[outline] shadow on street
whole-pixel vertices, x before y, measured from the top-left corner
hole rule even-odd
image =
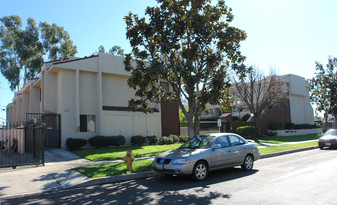
[[[249,172],[245,172],[238,168],[230,168],[232,169],[227,169],[210,172],[209,175],[205,181],[199,182],[194,181],[189,177],[160,177],[127,181],[123,182],[86,187],[57,191],[43,193],[38,195],[34,195],[23,197],[17,197],[14,199],[0,200],[1,204],[32,204],[36,203],[41,204],[121,204],[191,204],[210,204],[212,199],[219,198],[231,198],[229,194],[213,191],[204,191],[211,185],[249,176],[258,172],[258,170],[253,170]],[[193,189],[193,192],[189,191],[190,189]]]

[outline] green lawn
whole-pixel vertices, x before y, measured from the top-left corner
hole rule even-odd
[[[124,163],[119,163],[104,165],[77,168],[76,170],[87,176],[91,178],[110,176],[127,174],[130,173],[134,173],[153,170],[152,169],[152,161],[154,160],[138,160],[140,161],[135,161],[133,164],[133,171],[127,171],[126,164]],[[294,149],[306,147],[317,146],[317,141],[312,141],[314,142],[309,142],[296,144],[286,145],[275,146],[262,148],[259,148],[261,155],[271,153],[277,152]]]
[[[296,142],[308,140],[314,140],[319,138],[323,135],[321,134],[309,134],[309,135],[291,136],[269,136],[261,138],[255,140],[256,143],[272,143],[276,144],[290,142]]]
[[[122,159],[126,154],[126,150],[131,149],[134,157],[136,158],[143,157],[155,156],[160,153],[168,150],[176,148],[181,146],[181,144],[172,144],[170,145],[157,145],[143,146],[125,147],[111,148],[91,149],[75,151],[73,151],[74,154],[92,161],[96,161],[113,160]]]
[[[152,161],[154,160],[138,160],[140,161],[135,161],[133,164],[133,170],[131,171],[127,170],[126,165],[126,163],[117,163],[105,165],[94,166],[86,167],[76,168],[76,170],[87,176],[91,178],[104,177],[108,176],[121,175],[125,174],[143,172],[152,170]]]
[[[271,153],[283,151],[294,149],[308,147],[314,146],[318,146],[318,142],[316,141],[311,141],[313,142],[308,142],[296,144],[292,144],[286,145],[275,146],[260,148],[259,149],[261,155]]]

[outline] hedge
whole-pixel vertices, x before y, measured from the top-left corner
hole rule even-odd
[[[97,148],[110,146],[111,144],[111,139],[109,137],[105,136],[96,136],[89,139],[89,144],[92,146]]]
[[[87,140],[86,139],[78,138],[68,138],[66,141],[66,147],[70,150],[79,150],[84,146],[87,144]]]
[[[236,130],[238,134],[246,138],[254,136],[257,136],[258,132],[258,128],[255,126],[240,126],[242,127],[238,127]]]
[[[158,143],[159,139],[157,136],[151,135],[153,136],[147,136],[146,138],[150,146],[151,145],[156,145]]]
[[[140,146],[144,143],[146,142],[146,138],[140,135],[136,135],[132,137],[131,138],[131,142],[132,146],[136,146],[134,145]]]
[[[119,146],[124,145],[126,141],[125,137],[121,135],[116,135],[118,136],[111,136],[110,139],[110,145],[113,146]]]
[[[174,142],[172,138],[171,137],[164,136],[160,139],[160,143],[163,145],[168,144],[173,144]]]

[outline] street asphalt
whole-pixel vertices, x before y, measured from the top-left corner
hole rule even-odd
[[[45,166],[35,167],[37,166],[21,167],[17,167],[16,169],[8,168],[0,169],[0,199],[9,198],[20,196],[35,194],[51,191],[94,185],[117,182],[150,177],[154,177],[158,175],[152,171],[122,175],[98,178],[89,178],[74,170],[74,168],[87,166],[100,165],[112,163],[123,162],[122,160],[94,162],[81,158],[74,154],[63,149],[47,149],[45,152]],[[272,157],[290,153],[303,151],[318,148],[314,146],[310,147],[263,155],[262,154],[260,159]],[[138,158],[135,160],[148,159],[153,159],[151,157],[149,158]]]

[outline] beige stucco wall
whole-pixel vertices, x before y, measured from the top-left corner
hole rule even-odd
[[[123,59],[122,58],[118,56],[114,56],[107,54],[100,54],[99,57],[99,66],[100,72],[105,73],[109,73],[117,75],[127,76],[131,75],[124,69]]]
[[[30,113],[30,92],[28,92],[30,89],[28,87],[27,92],[24,92],[23,91],[22,98],[22,113],[21,120],[26,120],[26,114],[29,113]]]
[[[80,104],[80,114],[92,115],[96,115],[97,97],[98,99],[97,87],[98,83],[97,82],[97,73],[89,72],[80,72],[79,80]]]
[[[59,104],[57,113],[61,114],[61,138],[62,146],[66,145],[65,144],[66,139],[70,137],[75,135],[77,131],[77,124],[76,126],[77,117],[75,107],[75,88],[74,84],[75,80],[75,73],[76,72],[72,71],[63,70],[58,73],[58,86],[57,84],[58,92],[58,102]]]
[[[141,135],[145,136],[154,135],[161,137],[161,118],[160,113],[146,114],[139,112],[133,112],[111,111],[103,111],[103,130],[102,135],[121,135],[125,136],[127,144],[130,144],[130,140],[132,136],[137,135]]]
[[[30,103],[31,101],[30,108],[30,112],[33,113],[39,113],[40,111],[40,88],[35,87],[31,86],[30,91]]]
[[[16,117],[15,121],[22,121],[22,99],[20,96],[17,101],[16,108]]]
[[[57,75],[56,73],[46,72],[45,73],[43,76],[44,80],[43,85],[43,94],[44,94],[43,99],[44,103],[43,101],[44,106],[43,108],[44,112],[51,113],[57,113]]]
[[[283,81],[289,84],[289,92],[290,112],[291,122],[295,124],[314,124],[314,120],[313,109],[310,103],[309,92],[309,86],[308,84],[303,77],[298,76],[294,75],[285,75]]]
[[[124,107],[128,106],[128,100],[130,100],[133,96],[134,98],[134,91],[130,89],[127,83],[128,76],[124,76],[109,74],[103,74],[102,79],[102,84],[103,102],[103,106],[124,106]]]

